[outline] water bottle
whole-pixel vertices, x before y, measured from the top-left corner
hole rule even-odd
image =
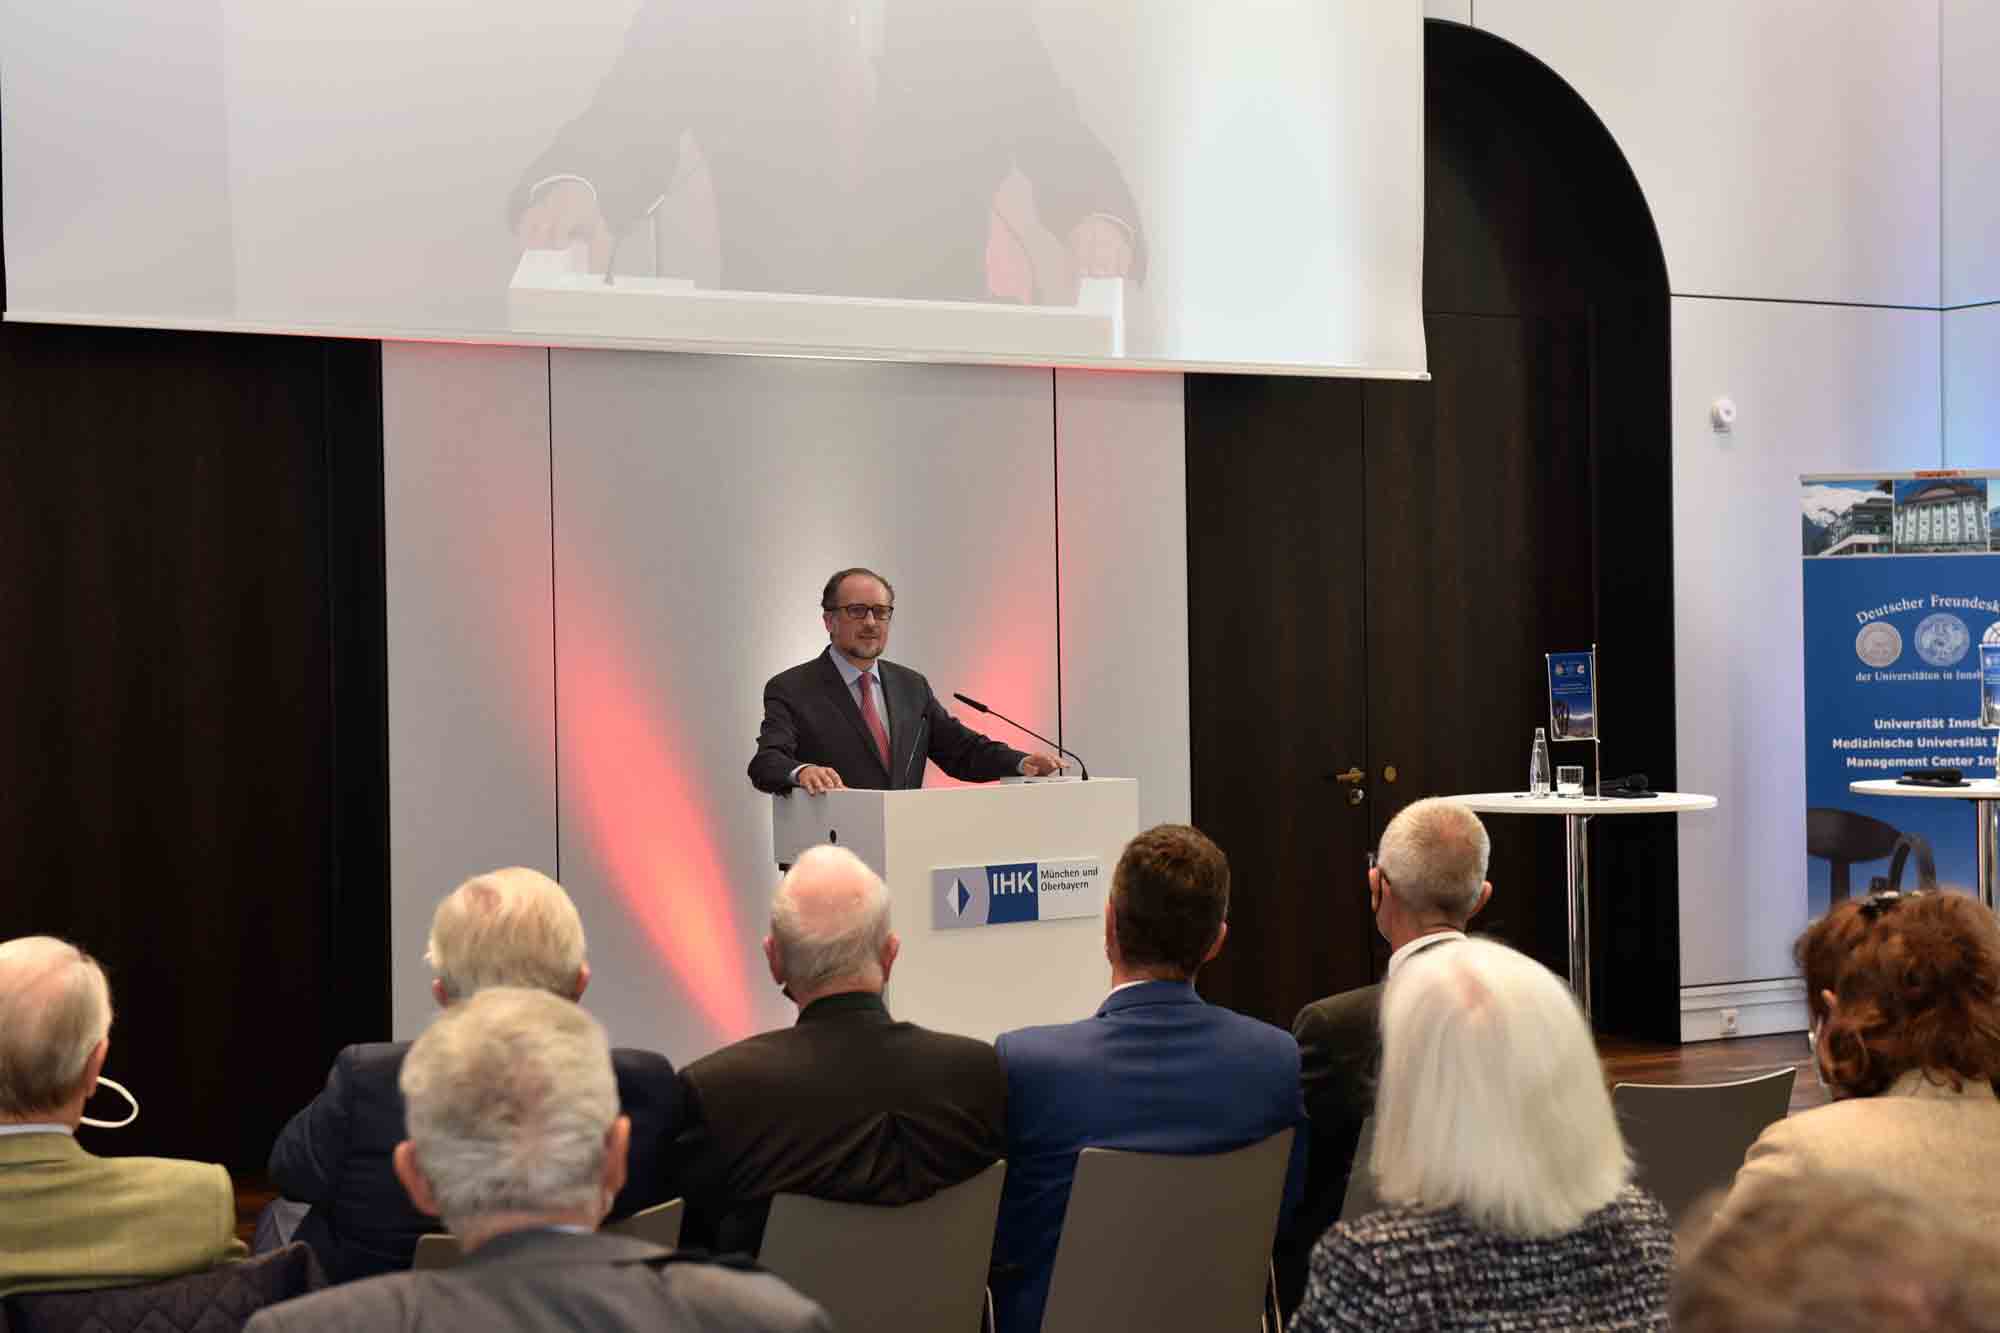
[[[1547,797],[1551,790],[1551,765],[1545,728],[1537,727],[1531,751],[1528,794],[1535,797]]]

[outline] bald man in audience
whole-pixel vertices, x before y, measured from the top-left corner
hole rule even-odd
[[[249,1333],[424,1330],[428,1333],[512,1333],[554,1329],[726,1333],[831,1333],[826,1314],[772,1275],[741,1271],[597,1229],[622,1185],[632,1125],[619,1111],[619,1095],[604,1029],[577,1006],[541,990],[491,987],[442,1014],[408,1051],[399,1075],[410,1135],[393,1149],[394,1170],[416,1206],[439,1217],[458,1239],[465,1258],[447,1270],[383,1275],[267,1307],[251,1318]]]
[[[787,1192],[838,1201],[899,1205],[915,1202],[975,1175],[1000,1157],[1004,1146],[1006,1081],[992,1046],[982,1041],[934,1032],[892,1018],[882,998],[901,945],[890,927],[889,897],[881,878],[846,849],[823,845],[806,851],[784,877],[774,900],[764,948],[771,975],[800,1011],[796,1025],[749,1038],[689,1064],[681,1074],[688,1119],[672,1168],[688,1199],[683,1242],[720,1251],[757,1252],[772,1195]]]
[[[1331,995],[1305,1006],[1294,1020],[1312,1136],[1305,1199],[1292,1226],[1280,1237],[1276,1259],[1281,1298],[1287,1309],[1296,1303],[1304,1285],[1307,1255],[1325,1229],[1339,1219],[1363,1121],[1372,1113],[1376,1078],[1381,1060],[1379,1018],[1384,982]],[[1391,948],[1386,974],[1392,977],[1409,957],[1465,937],[1467,925],[1489,900],[1492,886],[1485,879],[1491,840],[1478,816],[1462,805],[1436,797],[1413,802],[1389,821],[1367,876],[1367,891],[1378,931]]]
[[[35,935],[0,943],[0,1294],[126,1286],[201,1271],[245,1252],[235,1237],[235,1202],[228,1173],[219,1165],[148,1157],[96,1158],[75,1141],[87,1099],[96,1090],[108,1053],[112,1011],[107,979],[99,964],[71,944]]]
[[[269,1173],[286,1198],[313,1205],[296,1235],[311,1245],[334,1282],[408,1269],[419,1236],[436,1229],[435,1222],[412,1207],[392,1169],[391,1154],[405,1135],[404,1104],[396,1083],[410,1043],[350,1045],[338,1055],[324,1089],[286,1125],[270,1152]],[[431,992],[439,1005],[449,1007],[490,986],[534,987],[571,1002],[580,1001],[590,979],[583,927],[574,905],[559,884],[533,869],[514,867],[472,877],[444,899],[435,911],[426,957],[434,972]],[[610,1212],[615,1220],[676,1196],[664,1169],[665,1151],[681,1124],[679,1088],[670,1062],[655,1052],[621,1048],[611,1052],[622,1107],[635,1134],[626,1181]]]

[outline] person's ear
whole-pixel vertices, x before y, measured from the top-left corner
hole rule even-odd
[[[1220,924],[1215,938],[1203,956],[1202,961],[1204,965],[1217,956],[1223,947],[1228,933],[1228,923],[1225,921]]]
[[[763,950],[770,975],[774,983],[783,988],[787,983],[781,956],[774,937],[767,934],[763,941]]]
[[[82,1085],[86,1099],[96,1091],[98,1080],[105,1062],[108,1057],[109,1039],[107,1034],[96,1046],[87,1060],[83,1073]]]
[[[900,937],[892,931],[886,938],[879,960],[884,985],[886,986],[893,966],[900,954]]]
[[[1830,989],[1822,989],[1820,997],[1824,1010],[1827,1019],[1831,1019],[1838,1013],[1838,1002],[1835,992]]]
[[[1380,868],[1376,866],[1369,866],[1367,874],[1371,915],[1379,914],[1383,896]]]
[[[591,978],[591,971],[587,961],[583,961],[579,965],[571,997],[573,1001],[579,1002],[587,988]]]
[[[1118,964],[1119,956],[1115,920],[1115,912],[1111,899],[1107,897],[1104,912],[1104,925],[1105,957],[1115,968]]]
[[[620,1114],[606,1132],[604,1167],[601,1181],[608,1207],[623,1188],[627,1179],[631,1124],[629,1115]]]
[[[412,1142],[406,1139],[397,1144],[393,1152],[392,1163],[395,1174],[412,1204],[419,1212],[435,1217],[442,1216],[434,1191],[416,1159]]]
[[[1477,897],[1467,917],[1468,922],[1487,906],[1492,895],[1492,886],[1490,881],[1484,881]]]
[[[447,1008],[452,1002],[442,978],[434,978],[431,987],[431,992],[436,1003],[441,1008]]]

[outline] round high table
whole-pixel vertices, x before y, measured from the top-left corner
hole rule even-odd
[[[1964,785],[1956,787],[1933,787],[1903,784],[1895,780],[1871,780],[1852,782],[1849,791],[1858,795],[1905,798],[1953,799],[1972,802],[1975,811],[1978,891],[1982,904],[1992,910],[1996,901],[1996,875],[2000,873],[2000,779],[1968,779]]]
[[[1482,814],[1554,815],[1563,817],[1566,837],[1566,880],[1569,930],[1570,984],[1587,1018],[1592,1012],[1590,976],[1589,877],[1587,826],[1592,818],[1607,815],[1679,813],[1712,809],[1718,804],[1716,796],[1662,791],[1652,798],[1531,796],[1525,793],[1498,792],[1445,797]]]

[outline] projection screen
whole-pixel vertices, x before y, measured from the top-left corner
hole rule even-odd
[[[1422,0],[1329,0],[1313,5],[1117,0],[519,0],[176,0],[0,0],[0,141],[9,319],[386,337],[1039,364],[1255,368],[1391,376],[1422,375]]]

